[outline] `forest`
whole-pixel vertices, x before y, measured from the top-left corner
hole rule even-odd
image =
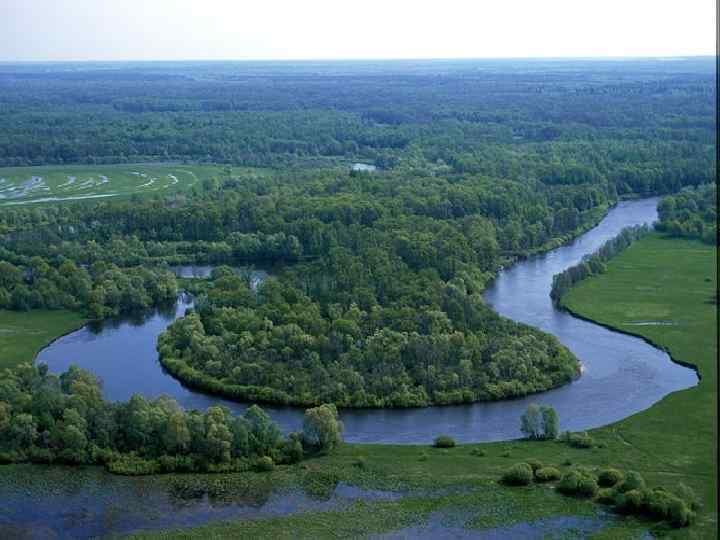
[[[296,65],[252,64],[237,73],[235,64],[192,64],[97,67],[1,69],[0,163],[14,166],[38,163],[209,162],[224,164],[223,172],[181,193],[92,202],[12,207],[0,211],[0,307],[18,310],[71,308],[98,319],[174,299],[179,287],[166,265],[200,263],[271,267],[273,276],[254,293],[243,277],[221,270],[197,299],[195,312],[173,324],[157,344],[165,367],[187,384],[237,399],[308,406],[329,402],[352,407],[408,407],[502,399],[542,391],[571,381],[578,373],[577,359],[551,336],[498,317],[479,296],[501,266],[557,246],[596,224],[619,198],[685,191],[663,203],[661,227],[710,238],[712,218],[707,183],[715,176],[713,125],[708,119],[715,93],[710,69],[701,59],[670,66],[649,59],[627,69],[615,63],[569,61],[561,65],[448,62],[442,67],[419,63]],[[375,164],[376,171],[351,170],[352,160]],[[263,174],[233,170],[233,165],[263,167]]]

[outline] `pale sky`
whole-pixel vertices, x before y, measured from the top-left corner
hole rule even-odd
[[[89,60],[273,59],[465,58],[715,55],[716,0],[257,0],[0,0],[0,61]]]

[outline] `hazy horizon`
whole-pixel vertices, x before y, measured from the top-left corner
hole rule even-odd
[[[151,2],[136,0],[97,2],[93,0],[0,0],[0,31],[5,38],[0,44],[0,63],[49,62],[252,61],[495,60],[531,60],[678,58],[716,55],[715,26],[716,13],[714,0],[693,0],[681,3],[658,0],[608,0],[598,3],[557,0],[541,3],[524,0],[511,0],[491,5],[470,4],[459,0],[425,3],[398,1],[367,0],[359,5],[322,0],[297,1],[267,0],[263,5],[247,5],[231,0],[158,0]]]

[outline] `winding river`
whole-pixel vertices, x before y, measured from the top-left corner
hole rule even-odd
[[[437,434],[450,434],[459,442],[508,440],[520,437],[519,418],[530,402],[552,405],[558,411],[562,429],[574,431],[598,427],[624,418],[647,408],[671,392],[690,387],[697,383],[696,373],[671,361],[668,355],[637,338],[614,332],[556,309],[548,296],[553,275],[578,262],[626,226],[655,222],[657,198],[619,202],[600,224],[571,243],[539,256],[522,261],[502,271],[484,294],[485,300],[503,316],[532,325],[553,334],[576,354],[583,366],[583,375],[571,384],[548,392],[510,401],[417,409],[365,410],[343,410],[340,415],[345,425],[345,438],[347,442],[405,444],[430,442]],[[175,398],[183,407],[201,409],[220,403],[240,414],[247,406],[200,393],[186,388],[165,372],[159,363],[155,348],[157,336],[190,305],[189,299],[180,299],[176,306],[147,315],[93,323],[55,341],[38,355],[38,362],[47,363],[52,372],[63,372],[73,363],[93,372],[102,380],[105,398],[112,400],[126,400],[135,392],[152,399],[166,393]],[[300,430],[303,412],[299,408],[263,406],[285,431]]]

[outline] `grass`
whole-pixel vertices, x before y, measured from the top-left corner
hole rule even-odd
[[[32,203],[66,201],[178,192],[185,190],[209,178],[223,178],[227,176],[225,169],[215,166],[156,165],[128,164],[130,165],[64,166],[51,166],[0,168],[0,206],[10,206]],[[232,174],[251,174],[254,170],[234,168]]]
[[[35,310],[27,312],[0,311],[0,370],[13,367],[22,362],[27,362],[33,360],[39,351],[54,339],[82,326],[85,321],[80,314],[66,310],[56,311]]]

